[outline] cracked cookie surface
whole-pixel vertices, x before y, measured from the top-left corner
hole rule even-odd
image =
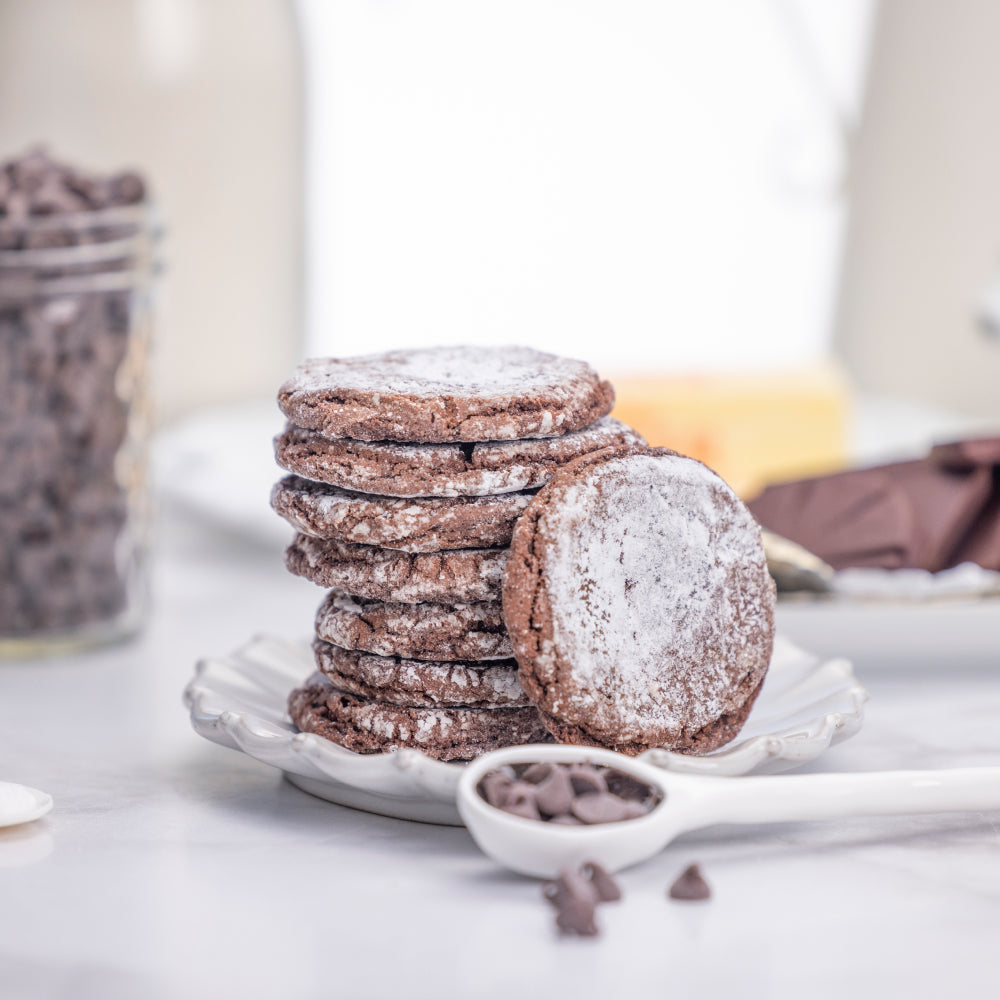
[[[512,657],[513,653],[502,614],[502,606],[500,600],[459,604],[385,602],[356,597],[333,589],[318,610],[315,625],[319,638],[347,649],[419,660],[483,660]]]
[[[289,695],[288,714],[301,731],[313,733],[358,753],[379,753],[405,748],[416,749],[441,760],[467,760],[501,747],[548,741],[548,735],[535,709],[531,707],[497,708],[421,708],[397,706],[357,697],[334,686],[328,678],[317,672]]]
[[[584,427],[612,410],[614,389],[584,362],[545,353],[530,348],[461,346],[392,351],[380,354],[342,358],[316,358],[305,361],[279,390],[278,405],[294,424],[330,435],[367,441],[462,442],[552,437]]]
[[[340,589],[346,593],[375,600],[411,603],[433,602],[466,603],[499,599],[503,567],[508,549],[459,549],[428,553],[410,553],[375,546],[347,544],[298,534],[286,551],[286,566],[292,573],[302,576],[323,587]]]
[[[361,697],[409,707],[524,707],[530,704],[520,684],[516,660],[511,659],[484,661],[421,661],[395,656],[385,656],[345,649],[317,638],[313,643],[316,666],[338,688]]]
[[[359,493],[292,475],[281,479],[272,490],[271,502],[274,510],[299,531],[311,536],[354,544],[375,545],[410,552],[433,552],[446,549],[485,548],[509,545],[517,518],[531,500],[533,493],[521,492],[479,497],[396,498]]]
[[[390,497],[450,497],[506,494],[542,486],[560,466],[587,453],[623,443],[645,443],[635,431],[614,418],[604,417],[583,429],[555,438],[439,444],[410,444],[387,441],[366,442],[347,438],[332,438],[301,426],[289,425],[274,441],[276,460],[283,468],[304,478],[358,492]]]

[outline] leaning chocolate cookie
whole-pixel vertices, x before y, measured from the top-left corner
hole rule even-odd
[[[541,713],[549,731],[561,742],[603,746],[632,755],[654,747],[693,753],[709,752],[737,736],[767,673],[773,641],[774,586],[767,570],[758,524],[727,484],[703,464],[661,448],[620,447],[589,455],[562,469],[534,499],[518,523],[504,573],[503,596],[504,613],[526,693]]]
[[[512,651],[503,618],[500,600],[457,604],[385,602],[352,596],[340,590],[332,590],[316,613],[316,633],[322,639],[348,649],[418,660],[481,660],[511,658]]]
[[[419,661],[402,657],[377,655],[342,648],[318,638],[312,643],[317,667],[337,688],[362,697],[408,707],[468,707],[491,708],[526,706],[530,704],[520,685],[516,661],[512,659],[483,661]]]
[[[412,747],[440,760],[467,760],[501,747],[547,741],[548,735],[533,707],[487,709],[473,708],[418,708],[398,706],[360,698],[339,689],[320,673],[315,673],[302,686],[290,693],[288,707],[291,718],[301,731],[313,733],[358,753],[377,753]]]
[[[305,478],[359,492],[390,497],[447,497],[495,495],[536,488],[547,482],[557,468],[581,456],[616,444],[645,443],[635,431],[614,418],[604,417],[586,428],[553,438],[454,444],[408,444],[385,441],[367,442],[343,438],[329,438],[317,432],[290,425],[275,441],[275,457],[280,466]]]
[[[340,589],[350,594],[375,600],[414,603],[430,602],[461,603],[495,600],[500,596],[502,570],[508,549],[463,549],[426,553],[411,553],[368,545],[347,544],[298,534],[286,551],[285,562],[290,572],[302,576],[323,587]]]
[[[522,347],[461,346],[406,350],[356,357],[311,359],[303,363],[279,391],[279,406],[294,424],[330,435],[367,441],[440,442],[468,442],[557,436],[584,427],[612,410],[614,389],[586,363]]]
[[[356,492],[294,476],[285,476],[272,490],[271,502],[274,510],[303,534],[354,544],[374,545],[411,552],[431,552],[443,550],[505,546],[509,544],[517,518],[531,500],[533,493],[523,492],[477,497],[396,498]]]

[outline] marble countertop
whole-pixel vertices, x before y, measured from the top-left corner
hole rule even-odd
[[[308,634],[320,591],[283,571],[279,548],[253,543],[172,509],[161,520],[155,579],[155,614],[141,640],[52,662],[0,663],[0,778],[40,787],[55,796],[55,809],[44,821],[0,831],[0,995],[6,998],[286,998],[616,996],[795,997],[991,995],[997,979],[995,949],[1000,936],[1000,813],[711,829],[682,838],[653,860],[619,876],[626,898],[598,911],[604,934],[597,940],[559,939],[537,882],[507,874],[480,853],[464,830],[411,823],[356,812],[309,797],[261,764],[200,739],[190,729],[180,694],[199,655],[226,652],[257,631],[295,638]],[[955,603],[928,610],[785,605],[779,626],[806,649],[851,656],[871,696],[864,729],[809,767],[820,772],[1000,763],[1000,602]],[[706,904],[669,903],[665,889],[685,865],[698,861],[715,893]]]

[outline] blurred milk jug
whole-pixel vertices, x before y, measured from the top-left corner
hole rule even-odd
[[[168,419],[201,406],[267,396],[300,356],[303,133],[303,83],[297,26],[291,0],[5,0],[0,6],[0,160],[41,143],[68,160],[99,172],[133,166],[148,177],[169,239],[159,300],[153,382],[161,418]]]

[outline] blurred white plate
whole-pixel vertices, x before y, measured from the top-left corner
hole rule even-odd
[[[45,815],[53,808],[53,798],[46,793],[30,787],[10,782],[0,782],[0,828],[34,821]]]
[[[269,500],[272,484],[286,473],[275,463],[272,440],[283,429],[285,421],[274,400],[211,409],[160,431],[155,440],[153,452],[153,470],[158,493],[214,523],[264,543],[283,546],[290,542],[294,531],[270,507]]]
[[[286,715],[286,700],[291,689],[301,683],[315,668],[308,646],[259,636],[227,656],[202,660],[184,693],[194,729],[208,739],[282,770],[294,784],[306,791],[336,803],[399,818],[461,826],[455,803],[456,787],[463,764],[439,762],[415,750],[369,755],[356,754],[313,734],[299,733]],[[850,663],[842,659],[822,660],[778,636],[766,682],[738,739],[714,753],[697,757],[655,750],[642,755],[645,761],[668,770],[726,776],[784,771],[818,757],[827,747],[854,734],[861,726],[867,693],[855,680]]]
[[[933,573],[920,569],[845,568],[837,572],[832,579],[831,593],[834,598],[862,601],[893,601],[903,603],[994,597],[1000,596],[1000,572],[989,570],[970,562],[966,562],[952,568]]]

